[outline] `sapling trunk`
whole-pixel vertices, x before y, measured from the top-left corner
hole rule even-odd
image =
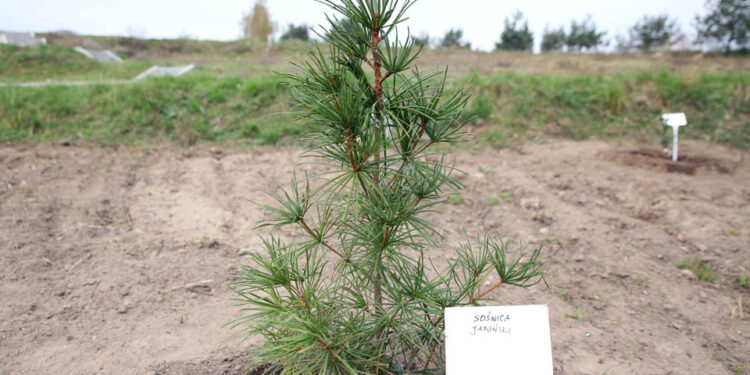
[[[257,364],[269,365],[267,372],[336,374],[439,373],[444,371],[443,318],[444,308],[477,304],[503,285],[527,287],[544,280],[538,262],[541,248],[535,249],[527,260],[521,254],[508,260],[504,242],[497,236],[486,235],[474,245],[467,243],[453,249],[455,256],[445,268],[437,269],[425,256],[426,248],[439,248],[437,226],[423,218],[450,193],[463,186],[451,176],[454,169],[441,153],[431,153],[432,145],[457,142],[463,137],[461,115],[470,97],[464,88],[447,91],[444,72],[423,73],[410,67],[421,51],[408,35],[402,42],[396,34],[396,27],[406,20],[405,14],[415,0],[320,0],[343,18],[329,17],[330,27],[320,34],[325,42],[311,45],[308,60],[295,64],[299,72],[287,75],[293,111],[318,127],[307,139],[314,145],[309,152],[334,171],[316,175],[317,187],[312,188],[307,175],[303,182],[293,178],[289,190],[270,194],[279,204],[265,207],[270,215],[258,227],[297,226],[309,239],[287,244],[272,235],[264,240],[263,248],[249,255],[254,264],[240,269],[231,285],[248,314],[235,323],[247,330],[247,336],[261,335],[265,343],[251,354]],[[480,287],[493,273],[499,280],[486,290]]]

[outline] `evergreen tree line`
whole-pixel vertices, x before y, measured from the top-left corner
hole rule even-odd
[[[694,22],[697,33],[694,43],[716,50],[730,52],[734,50],[747,51],[750,47],[750,0],[706,0],[707,15],[696,16]],[[659,15],[645,15],[630,28],[626,36],[619,35],[614,37],[615,46],[619,52],[639,51],[650,52],[670,47],[682,42],[689,42],[676,20],[665,14]],[[575,53],[595,50],[600,47],[608,45],[611,41],[606,38],[607,32],[599,29],[591,16],[587,16],[581,20],[572,20],[567,28],[561,26],[553,28],[546,26],[541,37],[541,52],[568,52]],[[518,9],[514,14],[504,19],[504,27],[499,39],[495,44],[495,50],[524,51],[531,51],[534,45],[535,37],[529,26],[529,22]],[[264,0],[256,0],[253,10],[243,17],[242,26],[245,37],[267,42],[276,30],[271,20]],[[463,29],[453,27],[432,45],[444,48],[471,48],[471,44],[463,40]],[[311,26],[289,24],[281,36],[281,40],[297,39],[305,41],[310,39]],[[431,43],[430,37],[425,34],[413,38],[416,45],[429,47]]]

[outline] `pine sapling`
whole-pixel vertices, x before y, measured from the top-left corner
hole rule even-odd
[[[325,173],[292,180],[289,189],[270,194],[278,203],[265,208],[269,215],[258,226],[271,228],[271,234],[263,240],[262,249],[249,255],[253,264],[240,269],[231,285],[246,315],[235,322],[250,336],[263,336],[263,345],[251,351],[254,364],[266,366],[267,373],[302,374],[351,374],[444,373],[444,308],[477,304],[501,286],[529,287],[543,280],[539,260],[541,248],[537,248],[528,256],[508,257],[505,243],[495,234],[456,247],[449,265],[439,268],[424,256],[426,249],[439,247],[440,235],[437,226],[424,218],[463,185],[451,176],[455,170],[442,153],[430,151],[435,144],[458,142],[462,136],[462,114],[470,98],[466,89],[446,90],[446,75],[442,72],[424,73],[412,67],[421,50],[410,35],[400,38],[397,29],[415,0],[320,0],[338,15],[328,17],[330,26],[320,34],[324,42],[310,44],[308,59],[296,64],[296,73],[287,75],[294,112],[317,127],[308,139],[312,147],[307,154],[328,167]],[[281,227],[297,227],[307,239],[287,244],[272,233]],[[484,286],[493,273],[498,281]]]

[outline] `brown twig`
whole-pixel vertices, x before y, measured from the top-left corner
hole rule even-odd
[[[288,284],[290,288],[294,292],[303,304],[303,305],[299,307],[303,307],[308,308],[308,304],[305,298],[305,296],[303,292],[292,284],[290,281]]]
[[[315,347],[314,349],[323,350],[329,350],[331,349],[329,344],[328,344],[320,338],[316,336],[315,339],[323,346],[319,347]]]
[[[386,227],[386,228],[381,245],[381,249],[383,249],[385,248],[387,239],[389,234],[390,228],[391,227]]]
[[[429,147],[433,144],[434,144],[434,140],[431,139],[424,147],[414,154],[414,158],[415,157],[423,152]]]
[[[420,130],[419,135],[413,140],[412,149],[413,150],[416,148],[426,129],[426,126],[429,120],[425,119],[422,124]],[[411,156],[411,152],[407,155]]]
[[[301,218],[299,222],[303,227],[314,239],[318,241],[322,244],[328,249],[332,252],[337,255],[341,258],[346,260],[347,259],[343,254],[336,250],[325,241],[312,230],[303,218]]]
[[[478,294],[473,298],[471,299],[470,303],[476,302],[478,300],[484,297],[494,290],[503,285],[504,281],[505,280],[500,280],[500,281],[492,286],[488,289],[483,292],[479,292],[479,290],[478,289]]]
[[[362,166],[366,160],[366,158],[358,165],[355,163],[354,156],[353,144],[352,135],[349,129],[346,128],[344,133],[347,141],[347,148],[349,157],[349,161],[353,171],[357,174],[357,178],[362,189],[363,189],[363,193],[367,196],[369,196],[369,194],[365,184],[359,172]]]

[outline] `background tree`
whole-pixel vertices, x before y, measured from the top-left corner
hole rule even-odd
[[[728,53],[734,48],[746,50],[750,47],[750,0],[710,0],[705,4],[709,14],[703,17],[696,16],[698,35],[696,42],[723,49]]]
[[[334,20],[325,34],[325,51],[314,43],[307,59],[297,64],[298,73],[287,75],[293,111],[318,127],[308,140],[312,147],[306,154],[317,157],[325,172],[293,181],[287,190],[271,194],[277,204],[265,207],[268,214],[260,226],[272,229],[260,250],[248,254],[255,264],[243,267],[231,284],[247,315],[236,322],[246,328],[248,336],[261,335],[263,346],[253,349],[249,356],[258,364],[267,365],[266,373],[303,374],[444,374],[444,308],[477,304],[495,290],[504,286],[528,287],[542,281],[538,260],[542,248],[536,248],[528,258],[506,256],[506,246],[498,236],[484,235],[477,242],[465,244],[449,251],[444,266],[437,267],[424,253],[430,248],[440,248],[441,231],[424,217],[462,185],[452,175],[454,167],[434,145],[455,143],[463,136],[461,117],[469,99],[466,88],[445,90],[445,72],[424,73],[411,67],[421,51],[410,38],[399,40],[395,27],[405,21],[405,11],[414,4],[414,0],[320,0],[351,21],[351,31]],[[305,237],[286,244],[272,233],[282,227],[302,232]]]
[[[287,28],[286,32],[281,36],[281,40],[286,40],[295,39],[305,41],[309,41],[309,26],[303,24],[296,26],[292,23],[290,23]]]
[[[242,21],[243,34],[245,38],[263,42],[270,42],[270,38],[274,31],[274,28],[266,4],[265,0],[256,0],[256,2],[251,11],[251,12],[244,15]]]
[[[419,36],[417,36],[413,37],[414,46],[415,45],[421,47],[427,48],[430,47],[430,37],[427,33],[423,33]]]
[[[657,16],[652,16],[644,15],[642,19],[637,22],[629,31],[630,39],[630,44],[635,48],[645,51],[651,51],[656,48],[661,48],[672,44],[681,31],[678,26],[676,20],[670,19],[668,15],[664,14]]]
[[[440,43],[440,46],[446,48],[463,48],[467,47],[470,48],[470,44],[464,44],[463,40],[463,30],[459,28],[455,29],[451,29],[445,34]]]
[[[541,45],[541,51],[546,52],[562,51],[566,44],[567,35],[563,27],[560,27],[556,29],[549,29],[546,25],[543,33]]]
[[[604,36],[606,35],[606,31],[599,31],[590,14],[588,15],[580,22],[572,20],[566,42],[567,47],[572,51],[578,51],[595,49],[599,46],[604,44]]]
[[[496,50],[505,50],[530,51],[533,47],[533,33],[529,30],[528,21],[524,17],[522,12],[520,10],[516,10],[510,19],[506,17],[504,21],[504,29],[501,34],[500,41],[496,45]]]

